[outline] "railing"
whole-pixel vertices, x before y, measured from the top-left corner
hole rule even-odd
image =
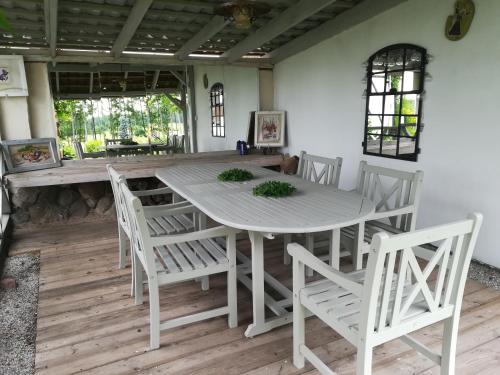
[[[3,159],[3,155],[0,151],[0,181],[1,185],[0,187],[1,191],[0,208],[1,217],[0,218],[0,242],[4,237],[4,232],[6,228],[9,219],[10,213],[10,204],[6,187],[5,183],[3,178],[5,170]]]

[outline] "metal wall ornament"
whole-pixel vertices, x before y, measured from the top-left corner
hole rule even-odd
[[[446,23],[445,30],[445,34],[446,38],[452,41],[457,41],[463,38],[467,34],[469,30],[475,14],[475,6],[472,0],[456,0],[454,8],[454,14],[448,16]]]

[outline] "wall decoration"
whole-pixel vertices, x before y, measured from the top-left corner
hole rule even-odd
[[[452,41],[457,41],[463,38],[468,32],[472,22],[475,12],[475,6],[472,0],[457,0],[455,3],[455,9],[453,15],[448,16],[446,23],[445,30],[445,34],[447,38]]]
[[[0,97],[5,96],[28,96],[28,89],[27,84],[24,64],[22,56],[0,56]]]
[[[208,89],[209,83],[208,77],[206,73],[203,76],[203,85],[205,89]]]
[[[61,166],[61,163],[57,149],[55,138],[39,138],[37,139],[15,140],[1,142],[3,152],[8,172],[13,173],[58,167]]]
[[[285,111],[261,111],[255,113],[255,146],[274,147],[282,147],[285,143]]]

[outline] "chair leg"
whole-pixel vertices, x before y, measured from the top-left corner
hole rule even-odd
[[[228,260],[229,260],[229,267],[227,275],[228,311],[229,309],[228,318],[228,324],[230,328],[234,328],[238,326],[237,301],[237,279],[236,256],[236,235],[233,234],[228,236],[226,244]]]
[[[299,295],[300,291],[304,286],[305,279],[304,274],[304,265],[295,260],[294,259],[293,276],[293,362],[294,366],[300,369],[304,367],[305,363],[305,358],[301,351],[301,346],[305,345],[305,309],[300,302]]]
[[[372,368],[373,348],[363,344],[358,344],[357,354],[356,361],[356,375],[372,375]]]
[[[355,226],[354,235],[352,254],[353,264],[354,270],[358,270],[362,269],[363,265],[363,247],[364,241],[365,227],[364,222],[362,222]]]
[[[292,239],[292,235],[290,234],[284,234],[283,237],[284,256],[284,264],[286,265],[290,265],[291,263],[291,257],[288,253],[287,248],[288,244],[291,243]]]
[[[443,337],[442,349],[441,368],[441,375],[451,375],[455,374],[455,364],[456,350],[458,330],[459,316],[454,315],[446,320],[444,324]]]
[[[132,280],[131,281],[131,297],[134,297],[135,295],[135,287],[136,289],[135,280],[136,276],[135,263],[135,255],[133,252],[132,246],[130,242],[130,249],[131,255],[130,253],[131,263],[131,270],[132,268],[131,276]]]
[[[208,291],[209,289],[209,276],[205,276],[201,278],[201,287],[203,291]]]
[[[134,293],[134,297],[135,305],[143,305],[143,289],[144,291],[143,282],[143,274],[142,265],[137,256],[133,253],[134,258],[133,265]]]
[[[148,277],[149,296],[150,318],[150,349],[153,350],[158,349],[160,345],[160,317],[159,294],[158,282],[156,277],[152,278]]]
[[[305,244],[306,249],[314,255],[314,235],[310,233],[307,233],[305,237]],[[306,266],[306,275],[309,277],[313,276],[314,271],[312,271],[314,270]]]
[[[125,268],[126,258],[126,248],[127,248],[126,244],[127,240],[127,236],[120,223],[118,223],[119,244],[119,269],[121,269]]]

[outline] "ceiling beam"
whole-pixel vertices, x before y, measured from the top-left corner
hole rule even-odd
[[[186,81],[183,75],[172,69],[169,70],[169,71],[173,76],[177,78],[177,79],[181,84],[185,86],[186,85]]]
[[[45,29],[45,33],[46,39],[49,44],[49,48],[51,57],[56,57],[57,32],[58,12],[58,0],[44,0],[44,9]]]
[[[293,55],[303,51],[327,39],[335,36],[363,22],[407,1],[408,0],[365,0],[354,7],[341,13],[333,19],[324,23],[318,27],[310,31],[282,46],[272,51],[264,56],[274,64],[287,58]]]
[[[160,70],[156,70],[154,73],[151,89],[154,90],[156,89],[158,82],[160,74]]]
[[[181,60],[186,59],[192,52],[197,50],[202,44],[215,35],[227,25],[230,21],[225,19],[221,16],[214,16],[203,28],[190,39],[177,51],[175,55]]]
[[[56,92],[59,93],[60,91],[60,85],[59,76],[59,72],[56,72]]]
[[[125,71],[124,74],[124,78],[125,84],[122,89],[122,91],[126,91],[127,83],[128,75],[128,71]]]
[[[148,94],[164,94],[169,93],[178,94],[180,90],[174,89],[155,89],[157,90],[134,91],[115,91],[96,93],[91,94],[85,93],[63,93],[53,95],[57,99],[98,99],[102,97],[121,97],[144,96]]]
[[[111,52],[115,58],[121,57],[123,51],[127,46],[130,41],[133,37],[136,31],[149,8],[153,2],[153,0],[136,0],[125,23],[112,48]]]
[[[275,17],[266,24],[237,44],[232,48],[221,56],[228,61],[233,62],[239,59],[247,53],[263,45],[270,40],[276,37],[327,6],[335,2],[335,0],[302,0],[288,8],[279,15]]]

